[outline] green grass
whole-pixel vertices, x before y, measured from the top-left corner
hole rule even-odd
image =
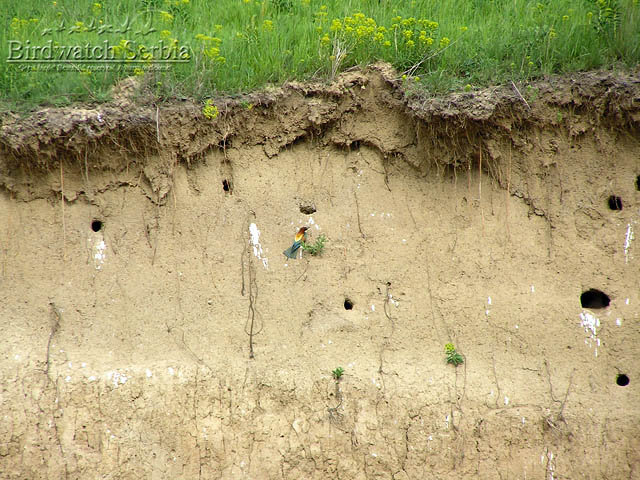
[[[510,80],[529,80],[543,75],[623,65],[632,66],[640,62],[640,0],[416,0],[412,1],[370,0],[129,0],[96,2],[84,0],[3,0],[0,23],[0,100],[5,109],[39,105],[63,105],[78,101],[98,102],[108,100],[109,87],[124,77],[137,74],[151,93],[160,99],[187,96],[199,99],[224,94],[244,92],[294,79],[327,79],[349,67],[384,59],[406,74],[406,82],[413,87],[435,93],[474,88]],[[18,45],[45,46],[50,40],[52,46],[108,46],[113,62],[90,65],[80,63],[64,65],[69,71],[43,71],[34,63],[17,65],[5,62],[13,48],[16,57]],[[167,71],[146,70],[159,57],[162,44],[176,58],[184,57],[185,63],[173,63]],[[144,62],[138,65],[126,59],[134,54]],[[125,32],[108,31],[107,24]]]

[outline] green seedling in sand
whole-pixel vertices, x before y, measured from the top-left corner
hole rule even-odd
[[[464,359],[461,354],[458,353],[452,343],[446,343],[445,346],[445,351],[447,359],[447,364],[452,364],[457,367],[458,365],[463,363]]]
[[[324,248],[327,239],[325,235],[323,234],[318,237],[318,238],[314,244],[308,244],[304,241],[301,245],[304,251],[306,251],[315,256],[321,254]]]

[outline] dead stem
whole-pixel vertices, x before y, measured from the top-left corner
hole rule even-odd
[[[162,143],[160,141],[159,122],[159,106],[156,105],[156,138],[158,143]]]
[[[62,316],[60,311],[57,307],[54,302],[50,302],[51,312],[51,317],[52,319],[50,332],[47,344],[46,355],[46,364],[45,373],[51,382],[52,380],[49,375],[50,367],[50,350],[53,339],[59,329]]]
[[[307,256],[307,262],[304,271],[300,274],[296,280],[296,283],[305,275],[307,271],[309,266],[309,261]]]
[[[357,211],[357,216],[358,228],[361,235],[364,240],[365,236],[365,235],[362,230],[361,224],[361,220],[360,215],[358,197],[357,199],[357,194],[354,189],[354,194],[356,207]]]
[[[384,156],[382,164],[383,164],[384,174],[384,183],[390,193],[391,189],[389,183],[389,176],[388,169],[387,160],[386,156]]]
[[[64,198],[65,198],[64,193],[64,182],[63,167],[63,163],[64,162],[60,161],[60,170],[61,192],[61,210],[62,216],[63,238],[63,263],[66,263],[66,223],[65,219]]]
[[[507,239],[507,245],[510,239],[509,214],[510,187],[511,177],[512,153],[511,142],[509,145],[509,154],[507,168],[507,187],[505,191],[505,224]]]
[[[252,359],[255,357],[253,344],[254,336],[259,334],[262,330],[262,326],[259,322],[259,317],[257,317],[256,305],[258,296],[258,288],[255,276],[255,268],[251,254],[251,239],[249,229],[249,220],[251,216],[255,217],[255,213],[251,210],[247,216],[243,232],[243,236],[247,239],[243,243],[243,251],[241,257],[242,285],[242,296],[248,288],[249,303],[247,320],[245,324],[244,331],[249,337],[249,358]],[[247,281],[245,283],[245,270],[248,275]],[[247,259],[248,267],[245,269],[245,259]]]
[[[62,408],[59,402],[59,391],[57,382],[51,376],[50,371],[51,359],[50,355],[52,342],[60,327],[60,323],[62,319],[62,315],[61,310],[57,307],[53,301],[50,301],[51,313],[51,327],[47,344],[46,356],[45,375],[48,383],[50,383],[55,387],[56,401],[56,406],[62,414]],[[56,419],[57,415],[52,413],[51,423],[62,459],[65,469],[65,478],[68,478],[68,469],[65,457],[65,452],[62,443],[61,438]]]
[[[479,170],[478,168],[479,176],[479,203],[481,215],[481,219],[482,231],[484,237],[484,215],[482,201],[482,146],[480,146],[479,153]]]
[[[468,173],[468,195],[467,207],[469,220],[470,222],[471,216],[472,199],[471,194],[472,196],[471,187],[471,176],[472,164],[469,160],[467,169]]]
[[[383,388],[382,389],[383,395],[386,390],[384,378],[384,372],[383,368],[384,360],[384,354],[385,350],[389,347],[390,341],[395,331],[395,323],[390,315],[389,310],[389,301],[391,297],[390,293],[390,288],[391,282],[386,282],[385,299],[383,303],[384,307],[383,307],[386,318],[388,319],[391,325],[391,330],[389,334],[384,336],[379,355],[379,366],[378,373],[380,374]]]
[[[529,110],[531,110],[531,108],[530,106],[526,100],[522,95],[517,87],[513,81],[511,81],[511,84],[515,91],[519,97],[524,103]]]
[[[85,173],[85,181],[86,179],[88,189],[91,193],[93,196],[93,192],[90,183],[89,178],[88,157],[88,151],[89,150],[85,149],[84,161]]]

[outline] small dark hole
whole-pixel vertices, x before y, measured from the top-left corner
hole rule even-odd
[[[302,135],[296,138],[295,138],[291,145],[292,146],[297,146],[307,141],[306,135]]]
[[[103,225],[102,221],[98,220],[93,220],[91,223],[91,228],[93,232],[98,232],[102,229]]]
[[[304,203],[300,205],[300,212],[307,215],[311,215],[317,211],[315,205],[312,203]]]
[[[640,190],[640,175],[638,175],[636,179],[636,187],[639,192]]]
[[[589,289],[581,294],[580,300],[582,308],[599,309],[608,307],[610,303],[610,299],[608,295],[599,290],[595,289]]]
[[[608,202],[609,208],[612,210],[622,210],[622,201],[620,197],[613,195],[609,197]]]
[[[226,179],[225,178],[222,182],[223,188],[224,191],[228,193],[231,192],[231,186],[230,182]]]
[[[223,151],[231,147],[232,144],[231,139],[230,137],[226,137],[219,141],[218,146],[218,148],[222,149]]]
[[[352,310],[353,308],[353,303],[350,299],[346,298],[344,301],[344,308],[347,310]]]
[[[630,381],[628,376],[625,374],[618,374],[616,380],[616,384],[619,386],[626,386],[628,385]]]

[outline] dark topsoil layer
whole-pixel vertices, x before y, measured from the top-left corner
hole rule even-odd
[[[195,162],[211,149],[226,149],[231,143],[235,146],[263,145],[268,157],[276,155],[283,147],[304,138],[324,137],[325,142],[345,146],[364,140],[386,155],[402,155],[414,165],[419,166],[406,150],[407,145],[387,139],[362,139],[339,128],[345,117],[375,115],[363,99],[375,92],[377,106],[406,117],[407,129],[428,129],[431,144],[446,147],[450,157],[438,161],[454,165],[466,162],[480,146],[489,151],[488,139],[508,139],[516,149],[525,147],[518,132],[533,129],[564,129],[572,138],[593,132],[598,128],[620,129],[637,133],[640,120],[640,76],[637,72],[589,72],[545,79],[527,85],[511,84],[437,98],[426,98],[417,94],[409,95],[389,65],[377,64],[365,70],[344,73],[331,84],[291,82],[284,86],[239,97],[223,97],[214,99],[220,113],[213,121],[203,116],[202,105],[189,100],[158,104],[152,103],[140,104],[143,94],[136,97],[134,79],[127,79],[115,88],[112,103],[100,105],[42,109],[25,118],[5,114],[0,129],[0,182],[6,185],[20,167],[31,171],[45,171],[57,165],[60,160],[85,162],[88,156],[92,168],[118,170],[126,165],[102,164],[107,157],[148,156],[160,152],[172,152],[176,161]]]

